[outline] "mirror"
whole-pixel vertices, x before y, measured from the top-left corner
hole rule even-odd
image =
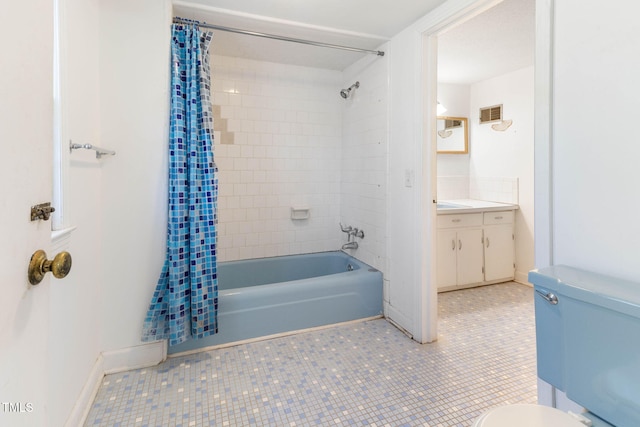
[[[463,117],[453,117],[437,116],[437,153],[448,154],[464,154],[468,153],[468,127],[467,118]]]

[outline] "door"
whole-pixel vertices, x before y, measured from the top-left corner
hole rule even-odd
[[[437,247],[436,251],[437,255],[437,284],[439,288],[454,286],[457,284],[457,234],[455,230],[439,230],[437,234]]]
[[[7,19],[0,28],[3,44],[3,53],[0,58],[0,180],[2,187],[0,201],[0,353],[0,425],[21,426],[47,426],[47,420],[47,331],[49,299],[49,276],[36,286],[30,285],[27,279],[27,268],[32,253],[38,249],[49,251],[51,231],[50,221],[30,221],[30,206],[51,200],[52,191],[53,79],[53,3],[49,0],[21,0],[7,3],[4,7],[5,16],[29,19]]]
[[[505,225],[485,226],[485,280],[490,281],[507,278],[512,279],[514,276],[514,251],[513,228],[512,224]]]
[[[482,282],[484,279],[483,268],[484,262],[483,245],[482,241],[483,233],[482,229],[465,229],[457,231],[458,245],[458,254],[457,259],[458,267],[457,269],[458,273],[457,284],[458,286]]]

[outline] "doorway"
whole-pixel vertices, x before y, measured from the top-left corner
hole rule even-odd
[[[478,0],[468,9],[460,11],[449,20],[423,32],[423,51],[425,103],[432,105],[424,110],[436,111],[435,104],[440,100],[454,115],[469,116],[470,140],[470,152],[463,155],[436,155],[434,146],[432,157],[430,172],[432,183],[432,193],[441,199],[443,175],[466,178],[466,187],[460,191],[469,195],[469,182],[476,177],[487,178],[488,171],[497,170],[495,178],[517,178],[517,202],[516,235],[520,235],[516,249],[516,280],[525,284],[528,271],[534,267],[533,227],[534,215],[533,189],[534,173],[533,159],[534,101],[533,45],[535,38],[535,0],[505,0],[501,2],[489,2]],[[478,122],[478,106],[489,98],[511,93],[520,78],[526,80],[528,86],[526,95],[519,94],[521,99],[526,98],[528,103],[526,108],[515,100],[503,101],[504,113],[519,117],[507,131],[490,135],[482,150],[477,140],[474,147],[474,132],[477,136],[488,133]],[[434,255],[425,267],[431,271],[430,282],[427,291],[428,299],[422,314],[428,332],[433,340],[437,337],[436,327],[437,287],[435,271],[438,267]],[[528,20],[527,40],[521,50],[527,50],[528,60],[518,62],[511,52],[518,47],[519,38],[506,36],[485,39],[477,36],[478,32],[492,33],[486,29],[506,25],[505,31],[513,31],[514,26],[522,36],[525,29],[518,22],[523,19]],[[467,98],[454,94],[450,108],[440,96],[444,91],[438,84],[437,75],[446,72],[453,75],[447,83],[450,89],[466,84]],[[456,75],[449,69],[441,67],[441,63],[449,62],[445,56],[463,53],[467,65],[457,66],[465,71],[474,71],[478,74],[475,78]],[[433,123],[425,123],[425,140],[428,147],[433,141],[436,126],[434,117]],[[501,163],[497,169],[494,165],[482,165],[482,157],[496,156]],[[436,217],[433,213],[431,240],[436,238]],[[461,112],[456,110],[461,98],[467,109]],[[521,156],[521,160],[512,163],[508,157],[515,154]],[[427,241],[425,245],[431,245],[430,253],[435,254],[435,242]],[[427,216],[430,203],[423,203]],[[430,89],[437,92],[437,97],[430,93]],[[522,156],[523,143],[527,154]],[[522,142],[525,134],[527,141]]]

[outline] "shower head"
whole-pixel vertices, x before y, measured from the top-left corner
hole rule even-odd
[[[359,81],[357,81],[347,89],[342,89],[340,92],[340,96],[341,94],[342,98],[347,99],[350,95],[351,91],[355,88],[359,88]]]

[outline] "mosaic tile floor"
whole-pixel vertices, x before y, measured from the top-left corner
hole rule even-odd
[[[475,418],[488,408],[503,404],[536,402],[535,339],[532,289],[518,284],[509,283],[446,293],[439,295],[439,341],[421,346],[383,319],[339,326],[328,329],[169,359],[160,366],[105,376],[84,426],[420,426],[470,426]]]

